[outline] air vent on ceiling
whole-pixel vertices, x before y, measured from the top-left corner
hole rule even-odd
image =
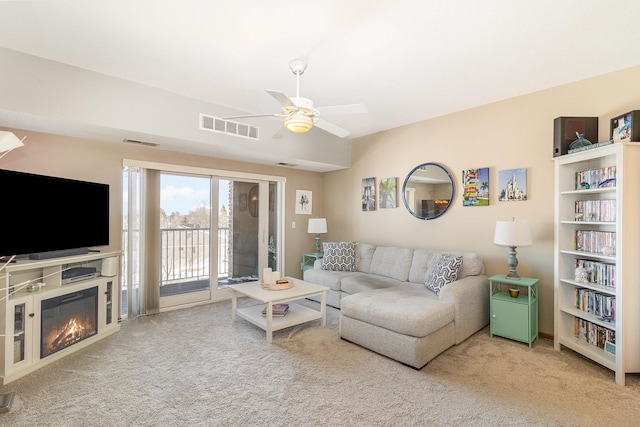
[[[136,140],[126,138],[122,140],[124,141],[123,142],[152,147],[158,147],[159,145],[160,144],[148,142]]]
[[[253,126],[243,123],[241,123],[207,115],[200,113],[199,129],[204,130],[211,131],[257,140],[259,139],[259,129],[257,126]]]

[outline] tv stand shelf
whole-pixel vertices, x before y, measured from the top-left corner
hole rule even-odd
[[[15,263],[7,264],[0,274],[0,333],[0,384],[6,384],[31,372],[116,332],[120,329],[119,318],[119,280],[121,252],[96,253],[41,260],[19,260]],[[45,357],[41,357],[41,340],[42,302],[50,299],[96,287],[98,291],[97,300],[97,330],[95,334]],[[95,268],[95,276],[84,278],[65,284],[62,278],[62,271],[76,267],[86,267]]]

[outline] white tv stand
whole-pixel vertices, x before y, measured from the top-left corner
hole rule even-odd
[[[107,252],[40,260],[23,260],[13,264],[8,264],[0,274],[0,383],[3,385],[34,371],[69,354],[85,347],[120,330],[119,315],[120,284],[119,280],[121,252]],[[96,334],[41,359],[41,301],[86,289],[98,287],[98,321]],[[101,273],[104,259],[115,258],[116,267],[114,276],[98,276],[63,285],[62,270],[73,267],[94,267]],[[43,282],[45,286],[34,286]]]

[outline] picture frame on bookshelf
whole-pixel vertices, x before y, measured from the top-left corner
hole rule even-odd
[[[604,347],[604,351],[610,354],[615,355],[616,355],[616,344],[609,341],[605,341]]]
[[[619,142],[640,141],[640,110],[633,110],[617,117],[611,119],[610,130],[610,138],[614,143]]]

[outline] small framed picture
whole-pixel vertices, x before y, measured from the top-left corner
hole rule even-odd
[[[376,205],[376,185],[375,178],[370,178],[362,179],[362,212],[371,211],[375,211]]]
[[[640,110],[635,110],[611,119],[610,136],[611,140],[615,143],[617,142],[640,141]]]
[[[312,215],[312,191],[306,190],[296,190],[296,205],[295,214]]]
[[[527,201],[527,169],[525,168],[518,169],[504,170],[499,171],[499,201]]]
[[[397,178],[394,177],[392,178],[381,179],[379,183],[379,199],[380,197],[379,206],[381,209],[390,208],[397,208]]]
[[[604,351],[613,355],[617,354],[616,353],[616,344],[609,341],[605,341],[604,347]]]

